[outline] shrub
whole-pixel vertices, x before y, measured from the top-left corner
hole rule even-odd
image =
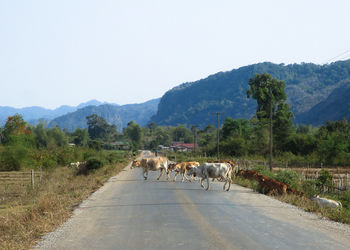
[[[269,170],[267,166],[259,165],[254,165],[252,169],[256,171],[260,174],[267,176],[271,178],[274,178],[275,180],[275,176],[274,173]]]
[[[25,158],[27,156],[28,152],[26,148],[21,146],[6,146],[8,147],[4,147],[4,149],[0,154],[0,170],[5,171],[16,171],[20,170],[22,163],[22,162]]]
[[[307,195],[306,196],[310,198],[311,197],[319,192],[316,187],[316,180],[304,180],[302,183],[302,188],[303,192]]]
[[[320,192],[324,192],[326,186],[327,187],[331,187],[332,185],[332,175],[327,170],[323,169],[319,172],[319,175],[316,181],[316,186],[319,188]]]
[[[346,192],[342,192],[339,196],[338,198],[342,203],[343,208],[350,210],[350,191],[344,191]]]
[[[100,159],[94,158],[90,158],[86,163],[85,167],[88,171],[98,169],[102,167],[103,167],[104,163]]]
[[[296,172],[292,170],[281,170],[277,172],[276,177],[275,179],[281,182],[285,183],[291,187],[298,190],[300,189],[300,182],[301,176]]]
[[[87,175],[91,172],[104,166],[104,162],[101,160],[95,157],[93,157],[87,160],[85,165],[79,168],[77,175]]]

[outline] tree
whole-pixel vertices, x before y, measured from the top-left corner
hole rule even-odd
[[[57,126],[54,127],[54,128],[47,130],[48,143],[49,141],[48,146],[52,148],[53,147],[60,147],[67,146],[68,142],[68,139],[65,133]]]
[[[137,150],[141,145],[142,135],[142,131],[140,125],[139,125],[133,121],[130,121],[126,129],[126,133],[129,139],[131,140],[132,144],[133,150]]]
[[[88,144],[89,134],[87,129],[83,129],[77,128],[76,129],[72,134],[74,144],[81,146],[87,146]]]
[[[39,122],[41,123],[37,124],[33,130],[33,132],[35,143],[37,148],[46,148],[48,145],[49,141],[47,133],[47,126],[43,122]]]
[[[181,141],[186,143],[190,143],[194,140],[191,139],[193,138],[190,131],[184,126],[186,125],[179,125],[176,127],[172,128],[171,135],[172,133],[172,140],[175,141],[179,142]]]
[[[251,127],[248,120],[242,119],[234,119],[230,117],[228,117],[227,119],[226,117],[224,124],[222,128],[222,135],[224,140],[230,137],[231,136],[238,137],[242,137],[246,139],[250,136],[252,128]]]
[[[257,101],[257,105],[256,116],[259,121],[265,123],[269,122],[270,131],[269,135],[270,139],[269,141],[270,149],[270,170],[272,170],[272,159],[273,137],[273,121],[277,121],[276,124],[278,126],[276,129],[277,131],[280,127],[281,136],[286,136],[282,134],[283,127],[288,127],[291,122],[292,113],[290,112],[288,104],[284,103],[287,99],[284,88],[285,88],[285,83],[274,78],[269,74],[263,73],[265,74],[255,74],[254,78],[250,78],[249,83],[250,88],[247,91],[247,98],[253,97]]]
[[[94,139],[99,139],[107,142],[112,140],[116,137],[117,133],[117,129],[115,125],[109,125],[106,120],[102,117],[95,114],[86,117],[88,126],[88,132],[91,139],[96,140]]]
[[[7,121],[4,127],[3,133],[4,141],[7,142],[8,142],[11,135],[22,135],[26,133],[26,123],[23,119],[21,115],[17,114],[13,115],[15,116],[9,116]]]
[[[154,135],[153,134],[157,127],[157,124],[154,122],[152,122],[147,125],[147,126],[150,131],[150,135]]]

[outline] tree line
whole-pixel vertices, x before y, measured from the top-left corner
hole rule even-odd
[[[35,126],[27,124],[19,114],[9,117],[4,127],[0,129],[0,170],[16,170],[28,166],[42,166],[48,168],[58,165],[64,165],[76,159],[85,159],[103,149],[116,149],[116,142],[128,145],[130,150],[134,151],[141,149],[157,150],[159,145],[170,146],[172,142],[194,143],[198,146],[193,154],[204,154],[214,157],[217,153],[217,128],[210,124],[203,128],[195,125],[158,126],[154,121],[143,127],[131,120],[120,134],[116,126],[107,122],[103,117],[93,114],[86,117],[87,129],[76,128],[73,132],[62,130],[57,126],[50,128],[42,122]],[[292,163],[301,163],[333,165],[350,165],[350,124],[345,120],[328,122],[324,126],[314,127],[306,125],[293,125],[292,121],[293,115],[286,101],[285,86],[284,82],[273,78],[268,74],[256,74],[249,82],[249,88],[247,92],[247,98],[253,98],[257,103],[256,114],[249,119],[235,119],[228,117],[219,129],[219,139],[220,157],[233,157],[268,158],[272,155],[278,159]]]

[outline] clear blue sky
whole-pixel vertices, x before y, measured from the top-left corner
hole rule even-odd
[[[121,104],[138,103],[160,97],[168,90],[184,82],[197,80],[220,71],[226,71],[246,65],[266,61],[277,63],[291,63],[310,62],[322,64],[339,59],[350,59],[350,0],[269,0],[247,0],[243,1],[225,0],[82,0],[0,0],[0,106],[22,107],[35,105],[52,108],[62,105],[74,105],[93,99]]]

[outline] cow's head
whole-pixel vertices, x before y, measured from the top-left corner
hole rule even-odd
[[[131,169],[135,167],[139,167],[141,163],[141,161],[139,160],[133,160],[131,167]]]

